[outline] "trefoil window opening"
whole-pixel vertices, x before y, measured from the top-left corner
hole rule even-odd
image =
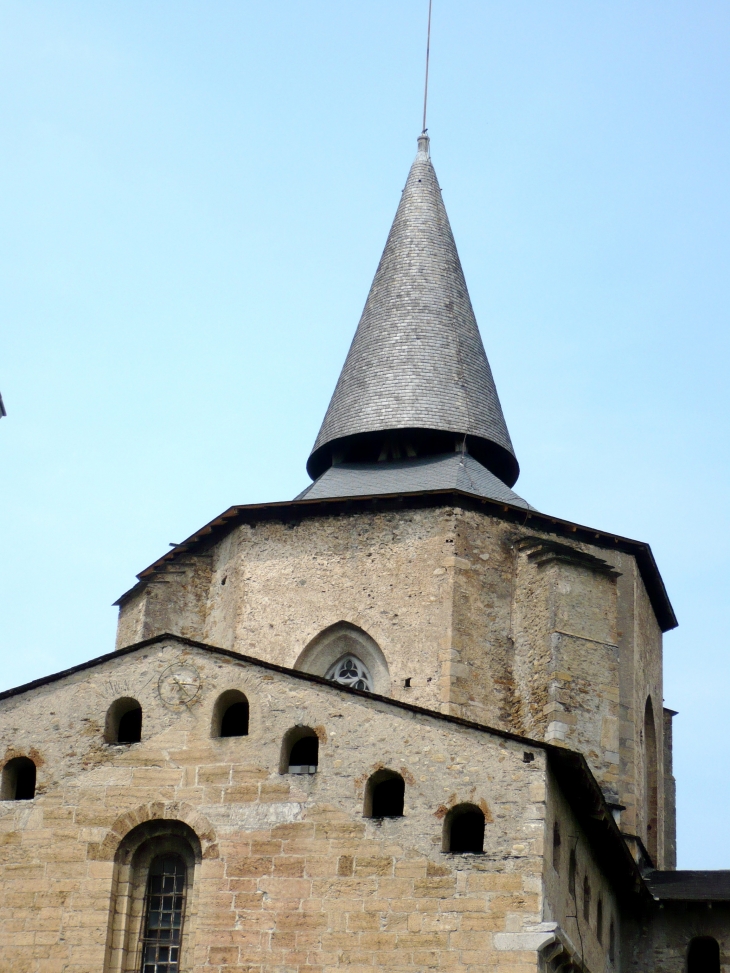
[[[325,674],[325,678],[338,684],[365,691],[372,692],[373,688],[372,678],[366,666],[356,656],[349,654],[339,659]]]

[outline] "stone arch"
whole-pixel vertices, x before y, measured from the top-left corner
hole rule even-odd
[[[363,816],[369,818],[402,817],[404,813],[405,781],[402,775],[394,770],[382,769],[373,773],[366,783]]]
[[[551,936],[546,944],[539,949],[539,973],[585,973],[586,968],[578,956],[574,954],[568,945],[555,936]]]
[[[658,753],[656,727],[651,697],[648,696],[645,704],[644,723],[644,794],[646,847],[655,867],[658,867]]]
[[[315,730],[309,726],[298,725],[288,730],[284,735],[280,755],[279,773],[311,774],[316,773],[319,762],[319,739]]]
[[[248,697],[239,689],[229,689],[219,695],[214,705],[211,726],[211,737],[216,738],[248,737],[250,724],[250,707]]]
[[[188,826],[195,834],[200,845],[200,853],[202,860],[219,858],[218,842],[215,830],[209,820],[192,806],[182,802],[151,802],[121,814],[114,822],[105,838],[100,843],[89,846],[89,857],[95,860],[113,862],[121,845],[130,833],[141,824],[154,821],[176,821]]]
[[[149,966],[149,960],[158,957],[157,949],[162,949],[167,960],[174,961],[174,968],[191,968],[197,915],[197,901],[201,875],[202,849],[198,835],[192,827],[178,818],[156,818],[138,824],[125,834],[118,844],[114,857],[111,905],[107,935],[104,973],[129,973]],[[169,891],[168,880],[174,883],[166,905],[162,897],[162,880]],[[149,937],[150,927],[161,935]],[[159,897],[156,905],[152,904],[155,894]]]
[[[107,711],[105,721],[104,740],[110,744],[130,744],[140,742],[143,716],[141,704],[134,697],[120,697],[112,702]]]
[[[721,967],[720,947],[718,941],[712,936],[697,936],[690,941],[687,953],[687,973],[720,973]]]
[[[316,675],[323,676],[341,659],[348,655],[354,656],[367,668],[372,680],[372,691],[380,695],[389,695],[391,683],[388,663],[380,647],[375,640],[362,629],[346,621],[339,621],[325,629],[312,639],[302,651],[294,664],[294,669]]]
[[[484,849],[485,827],[485,815],[482,809],[476,805],[469,803],[465,803],[453,806],[445,816],[442,835],[442,852],[457,854],[482,854]]]

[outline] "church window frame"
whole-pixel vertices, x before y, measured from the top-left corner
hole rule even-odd
[[[181,973],[192,966],[192,931],[197,910],[197,895],[200,865],[202,860],[200,842],[194,831],[182,821],[157,819],[137,826],[120,843],[115,860],[110,922],[104,973]],[[182,863],[184,870],[184,889],[179,918],[179,941],[173,944],[178,952],[172,963],[164,954],[164,937],[151,936],[150,915],[155,913],[155,891],[152,887],[153,870],[157,861],[174,859]],[[157,962],[150,962],[150,952],[158,951]],[[155,916],[160,932],[167,927]],[[166,913],[174,919],[171,910]]]
[[[367,667],[355,653],[346,653],[337,660],[325,673],[325,678],[337,684],[367,692],[373,692],[373,679]]]
[[[180,955],[184,925],[187,884],[187,867],[182,856],[174,852],[156,855],[149,864],[140,940],[141,959],[140,966],[141,973],[180,973]]]
[[[364,630],[348,622],[342,620],[327,627],[310,640],[300,653],[294,664],[294,669],[329,679],[336,665],[341,664],[348,658],[353,658],[367,673],[368,692],[386,696],[391,694],[391,678],[388,663],[384,654],[377,642]],[[347,681],[338,682],[334,684],[353,685],[358,680],[351,676]]]

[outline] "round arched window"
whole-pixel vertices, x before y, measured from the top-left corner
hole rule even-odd
[[[339,659],[335,664],[331,666],[325,674],[325,678],[342,685],[361,690],[372,692],[372,681],[371,676],[367,668],[356,656],[348,654]]]

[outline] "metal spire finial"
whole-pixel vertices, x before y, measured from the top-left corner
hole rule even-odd
[[[427,104],[428,86],[429,66],[430,44],[431,20],[432,0],[429,0],[428,15],[427,43],[424,98],[423,115],[422,134],[426,134],[427,130]]]

